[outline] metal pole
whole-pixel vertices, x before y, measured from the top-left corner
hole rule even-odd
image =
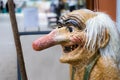
[[[22,80],[29,80],[27,78],[27,74],[26,73],[24,61],[23,54],[21,46],[20,37],[18,30],[16,19],[15,12],[14,4],[13,0],[8,0],[8,5],[10,17],[12,27],[14,38],[16,48],[17,54],[18,64],[19,62],[21,76]]]

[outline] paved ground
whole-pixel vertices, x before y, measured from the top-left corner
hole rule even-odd
[[[36,52],[32,49],[31,45],[32,41],[41,36],[42,35],[31,35],[27,36],[22,36],[20,37],[22,45],[24,58],[25,62],[26,69],[28,77],[28,80],[69,80],[69,65],[65,64],[61,64],[59,61],[59,57],[61,56],[62,51],[60,46],[55,46],[48,49],[44,50],[40,52]],[[2,15],[1,13],[0,15],[0,48],[0,80],[17,80],[17,61],[16,52],[14,44],[13,35],[12,36],[12,31],[9,18],[7,14]],[[18,19],[19,31],[23,31],[24,29],[23,25],[23,21],[21,17],[16,18]]]

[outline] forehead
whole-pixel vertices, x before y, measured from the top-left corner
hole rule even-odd
[[[89,19],[94,17],[95,16],[96,16],[95,12],[85,9],[81,9],[83,10],[76,10],[72,12],[66,14],[61,17],[61,19],[65,20],[70,19],[74,19],[79,22],[80,21],[84,23]]]

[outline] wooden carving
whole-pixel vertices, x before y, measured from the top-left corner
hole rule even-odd
[[[120,80],[119,61],[120,63],[120,38],[117,30],[114,23],[108,15],[104,13],[100,12],[94,12],[90,10],[84,9],[80,9],[82,10],[76,10],[72,12],[66,14],[62,16],[61,17],[58,24],[58,28],[55,29],[48,34],[48,35],[41,37],[33,42],[33,48],[38,51],[48,48],[55,45],[61,45],[63,49],[63,53],[60,59],[61,62],[63,63],[67,63],[71,64],[74,68],[75,69],[74,74],[74,80]]]

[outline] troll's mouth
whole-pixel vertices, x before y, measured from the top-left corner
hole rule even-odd
[[[78,44],[74,44],[76,45],[64,46],[63,49],[64,53],[68,53],[74,50],[78,47]]]

